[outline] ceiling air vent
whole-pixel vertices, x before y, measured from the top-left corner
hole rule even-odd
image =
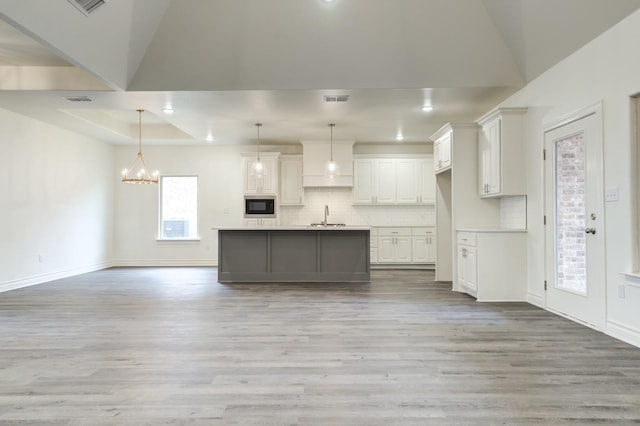
[[[349,98],[349,95],[324,95],[324,98],[325,102],[347,102]]]
[[[95,11],[100,7],[106,3],[106,0],[67,0],[85,15],[87,16]]]
[[[73,96],[71,97],[66,97],[67,100],[73,102],[92,102],[92,99],[87,96]]]

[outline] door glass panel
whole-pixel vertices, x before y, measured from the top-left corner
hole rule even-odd
[[[556,180],[555,184],[556,226],[556,286],[561,289],[586,294],[586,235],[585,231],[586,221],[586,194],[585,189],[586,167],[585,133],[580,133],[556,142],[555,151]]]

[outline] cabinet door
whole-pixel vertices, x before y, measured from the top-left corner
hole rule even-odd
[[[426,243],[426,256],[425,263],[436,263],[436,237],[434,236],[429,236],[425,238],[427,239]]]
[[[436,172],[449,168],[451,165],[451,152],[452,144],[451,133],[448,133],[437,140],[434,144],[434,166]]]
[[[395,242],[395,248],[396,254],[395,258],[396,262],[401,263],[411,263],[412,259],[412,242],[411,237],[396,237]]]
[[[244,190],[245,194],[271,194],[275,195],[277,191],[277,176],[278,170],[276,157],[262,157],[261,160],[264,166],[264,172],[262,177],[256,177],[252,167],[257,158],[255,157],[248,157],[243,159],[244,179]]]
[[[422,161],[413,159],[399,159],[396,163],[396,197],[397,203],[408,204],[416,204],[420,202],[420,195],[422,183]]]
[[[475,292],[477,291],[477,253],[476,248],[467,246],[458,246],[458,281],[459,285],[468,290]]]
[[[419,202],[423,204],[435,204],[435,178],[433,161],[429,159],[422,159],[417,161],[418,192]]]
[[[354,186],[353,191],[354,203],[361,204],[372,204],[374,201],[374,160],[358,159],[354,161]]]
[[[295,157],[291,158],[282,158],[280,168],[280,205],[299,205],[303,204],[303,197],[304,193],[302,183],[302,157]]]
[[[396,183],[397,179],[396,174],[396,164],[395,160],[375,160],[375,203],[380,204],[394,204],[396,201]]]
[[[395,263],[396,259],[395,254],[395,237],[378,237],[378,263]]]
[[[498,195],[501,191],[501,119],[499,118],[484,125],[482,131],[479,148],[480,157],[480,179],[481,183],[480,190],[480,195]]]
[[[258,183],[259,193],[270,194],[276,194],[277,190],[277,181],[278,167],[277,158],[271,157],[266,158],[261,158],[265,166],[265,173],[262,179]]]
[[[428,248],[428,237],[412,237],[412,263],[428,263],[427,257],[428,253],[427,246]]]
[[[370,248],[370,263],[373,264],[377,264],[378,262],[378,249],[377,247],[374,247]]]

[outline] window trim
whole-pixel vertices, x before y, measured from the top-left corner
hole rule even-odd
[[[200,232],[200,180],[198,175],[161,175],[159,179],[158,188],[158,207],[157,230],[156,242],[161,243],[174,243],[197,242],[201,241]],[[196,237],[192,238],[163,238],[162,233],[163,213],[162,209],[163,195],[163,178],[196,178],[196,218],[197,222]]]

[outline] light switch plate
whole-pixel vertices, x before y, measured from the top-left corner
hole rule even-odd
[[[605,201],[608,202],[614,202],[619,200],[619,194],[618,187],[606,187],[605,194]]]

